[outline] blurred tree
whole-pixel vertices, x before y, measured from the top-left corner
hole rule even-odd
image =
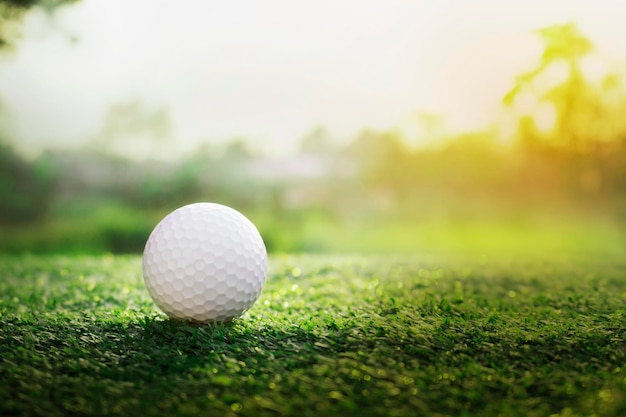
[[[421,141],[432,144],[438,142],[445,136],[446,128],[446,121],[444,116],[436,113],[422,111],[417,114],[417,121],[421,135]]]
[[[408,195],[408,189],[412,187],[414,183],[413,173],[415,168],[412,164],[412,154],[398,132],[378,132],[367,130],[360,133],[358,137],[347,147],[346,152],[356,168],[356,179],[366,190],[368,195],[362,203],[368,202],[385,210],[389,210],[398,203],[400,199]]]
[[[154,158],[165,155],[170,151],[168,147],[171,136],[172,126],[169,108],[165,106],[157,107],[151,107],[138,100],[131,100],[113,104],[109,108],[104,118],[100,131],[94,139],[92,145],[97,151],[121,155],[125,157],[141,155],[149,155]]]
[[[40,8],[50,15],[61,6],[77,2],[78,0],[0,0],[0,50],[12,47],[13,43],[20,35],[20,24],[26,12],[36,6]]]
[[[562,25],[556,25],[541,29],[536,32],[542,39],[544,46],[544,50],[538,66],[532,70],[517,77],[514,87],[504,97],[505,104],[512,106],[518,98],[524,99],[524,94],[534,94],[539,96],[537,102],[546,101],[553,106],[556,112],[555,130],[556,136],[552,139],[560,145],[575,146],[579,139],[580,132],[574,130],[574,122],[581,105],[581,101],[586,100],[581,96],[586,94],[589,87],[583,75],[581,68],[581,59],[590,53],[594,49],[591,41],[581,34],[575,24],[570,23]],[[551,69],[555,68],[560,64],[565,64],[567,73],[564,82],[550,87],[544,91],[538,91],[537,81]],[[537,114],[532,119],[524,116],[520,120],[520,131],[523,140],[536,139],[535,128],[531,123],[537,124]],[[537,111],[536,107],[528,110]]]
[[[43,218],[47,212],[51,201],[53,181],[52,170],[49,159],[44,155],[32,164],[22,159],[7,145],[0,144],[0,224],[12,224],[33,221]]]
[[[504,97],[503,102],[517,112],[517,137],[526,152],[526,162],[520,166],[519,177],[535,179],[533,187],[548,187],[555,193],[564,191],[573,196],[598,198],[602,196],[614,200],[621,198],[626,189],[622,180],[626,175],[626,90],[623,84],[624,75],[605,69],[594,74],[584,69],[586,64],[600,61],[593,54],[594,48],[592,42],[579,31],[575,24],[570,24],[552,26],[536,31],[543,41],[544,49],[540,61],[536,68],[517,77],[514,87]]]
[[[322,126],[318,126],[302,138],[299,145],[299,151],[304,154],[323,155],[328,155],[332,153],[336,150],[334,138],[326,127]]]
[[[623,121],[623,112],[626,108],[626,101],[613,99],[615,95],[623,97],[624,93],[620,86],[619,77],[615,74],[607,74],[599,83],[589,79],[583,70],[583,62],[594,50],[593,43],[579,31],[575,23],[556,25],[541,29],[536,32],[543,40],[544,48],[538,67],[517,77],[514,86],[505,96],[503,102],[510,107],[524,107],[518,121],[518,134],[524,145],[530,148],[545,145],[566,148],[572,151],[587,151],[602,142],[614,141],[620,135],[606,126],[620,127],[621,133],[625,131],[626,125]]]
[[[223,159],[228,162],[232,162],[245,161],[250,159],[253,157],[253,153],[245,139],[241,138],[236,138],[238,139],[234,139],[227,144],[224,152]]]

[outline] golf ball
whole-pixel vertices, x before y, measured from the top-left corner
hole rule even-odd
[[[243,215],[230,207],[213,203],[196,203],[181,207],[167,215],[150,234],[143,253],[143,276],[148,291],[158,307],[169,316],[176,319],[200,323],[219,321],[228,321],[240,315],[252,306],[260,294],[266,279],[267,269],[267,254],[262,238],[253,224]]]

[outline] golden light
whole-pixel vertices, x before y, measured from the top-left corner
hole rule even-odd
[[[538,130],[543,133],[548,133],[554,129],[557,119],[557,113],[555,108],[552,104],[543,102],[544,103],[540,103],[532,113],[532,117]]]

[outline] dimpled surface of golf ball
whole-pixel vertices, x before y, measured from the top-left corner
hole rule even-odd
[[[148,239],[143,256],[143,276],[148,291],[158,307],[171,318],[198,323],[218,321],[228,321],[240,315],[252,306],[260,294],[266,279],[267,269],[267,253],[262,239],[256,228],[244,215],[229,207],[213,203],[195,203],[180,208],[167,215],[154,229]]]

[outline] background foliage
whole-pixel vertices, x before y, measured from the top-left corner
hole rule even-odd
[[[251,150],[242,138],[223,146],[203,145],[184,159],[168,161],[131,159],[132,155],[120,156],[125,129],[154,132],[155,147],[168,126],[158,115],[145,115],[137,102],[111,111],[113,131],[77,150],[51,149],[30,160],[13,151],[11,137],[4,135],[0,149],[0,250],[7,252],[140,252],[152,227],[169,211],[193,201],[212,201],[230,205],[245,213],[259,226],[270,251],[402,251],[406,250],[563,248],[592,250],[599,245],[617,250],[623,250],[626,213],[626,98],[623,73],[616,69],[597,79],[589,78],[583,69],[584,59],[593,49],[593,43],[572,24],[550,26],[537,32],[545,48],[535,67],[519,76],[503,100],[508,128],[490,127],[480,131],[443,135],[427,147],[411,147],[399,131],[364,131],[341,146],[322,125],[302,139],[299,153],[279,159]],[[4,14],[18,20],[20,12],[33,4],[3,2]]]

